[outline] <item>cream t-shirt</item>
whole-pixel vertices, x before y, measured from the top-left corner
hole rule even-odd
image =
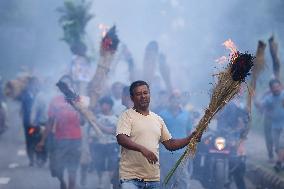
[[[118,122],[116,135],[120,134],[124,134],[130,137],[131,140],[136,143],[142,145],[155,154],[159,159],[159,142],[162,142],[171,139],[171,136],[164,122],[161,117],[154,113],[150,111],[149,115],[146,116],[139,113],[132,109],[128,109],[120,115]],[[143,179],[146,181],[160,181],[160,166],[159,161],[155,164],[150,164],[146,158],[139,152],[127,149],[122,146],[121,153],[120,168],[119,172],[120,176],[120,179]]]

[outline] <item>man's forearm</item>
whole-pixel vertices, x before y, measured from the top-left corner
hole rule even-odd
[[[48,122],[46,126],[42,136],[41,141],[42,142],[44,143],[47,137],[52,130],[54,124],[54,120],[48,120]]]
[[[47,137],[51,130],[49,126],[46,126],[45,130],[44,131],[42,136],[41,141],[42,142],[44,143],[45,142]]]
[[[119,134],[118,136],[117,134],[117,140],[120,145],[127,149],[139,152],[147,159],[149,163],[154,164],[158,161],[158,157],[155,154],[155,153],[147,149],[143,146],[136,143],[131,140],[127,135],[123,134]]]
[[[163,142],[163,144],[166,148],[167,150],[172,151],[178,150],[185,147],[187,145],[188,145],[192,137],[192,135],[189,136],[185,138],[179,139],[171,139]]]
[[[129,137],[123,134],[119,134],[117,137],[118,144],[127,149],[139,152],[141,152],[144,147],[136,143],[129,139]]]

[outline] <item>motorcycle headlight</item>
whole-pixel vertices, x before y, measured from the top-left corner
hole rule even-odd
[[[215,140],[215,147],[219,150],[223,150],[226,146],[226,142],[225,138],[221,137],[217,137]]]

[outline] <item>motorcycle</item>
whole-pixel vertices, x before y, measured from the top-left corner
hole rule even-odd
[[[199,144],[197,152],[193,161],[193,171],[192,178],[198,180],[202,184],[204,188],[209,189],[229,189],[232,182],[232,174],[238,167],[241,160],[237,153],[239,141],[239,136],[232,132],[214,131],[210,130],[212,131],[208,131]]]

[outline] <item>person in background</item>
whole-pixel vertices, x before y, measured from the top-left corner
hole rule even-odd
[[[91,80],[94,74],[94,69],[92,66],[92,64],[86,54],[87,50],[87,48],[85,44],[81,42],[77,42],[79,43],[75,43],[71,46],[71,50],[73,54],[73,55],[71,63],[69,67],[69,74],[73,80],[74,85],[81,96],[82,95],[86,95],[87,91],[86,89],[87,89],[88,84]]]
[[[31,128],[34,129],[32,135],[34,142],[34,146],[35,146],[40,142],[43,130],[44,130],[47,120],[47,105],[49,102],[47,91],[43,91],[43,86],[41,82],[39,81],[38,85],[39,85],[38,89],[38,93],[35,96],[33,105],[32,105],[30,121],[31,123]],[[44,145],[43,150],[39,151],[36,150],[35,155],[36,153],[36,163],[40,168],[44,165],[47,160],[47,152],[46,145],[45,147]]]
[[[124,109],[123,105],[121,103],[122,91],[124,86],[125,85],[120,82],[114,82],[111,87],[111,98],[113,102],[113,107],[112,109],[114,114],[117,115],[121,114]]]
[[[117,121],[117,116],[112,112],[113,103],[112,99],[108,96],[103,96],[99,101],[100,112],[97,116],[97,121],[100,128],[104,134],[104,143],[101,143],[93,134],[93,141],[91,144],[91,149],[94,162],[94,168],[96,169],[98,176],[98,188],[104,189],[107,186],[103,183],[104,179],[103,179],[106,174],[106,178],[112,178],[115,170],[118,158],[118,146],[116,142],[115,134]]]
[[[192,127],[192,122],[190,114],[188,111],[184,110],[182,103],[182,98],[180,92],[176,92],[171,94],[168,100],[169,106],[163,110],[161,110],[159,114],[163,119],[173,137],[176,138],[183,138],[187,136],[191,133]],[[183,151],[179,150],[172,153],[168,151],[162,146],[160,149],[161,175],[163,180],[166,176],[166,175],[171,169],[177,161],[181,155],[182,155]],[[168,184],[177,188],[182,188],[186,189],[190,188],[188,179],[190,176],[187,168],[186,164],[182,170],[183,177],[176,176],[171,180],[174,181]]]
[[[31,114],[34,101],[37,94],[39,90],[39,85],[38,78],[34,77],[30,77],[27,82],[27,84],[18,99],[21,103],[21,112],[23,123],[25,136],[26,148],[27,153],[29,160],[29,166],[34,166],[36,150],[35,151],[36,143],[38,141],[35,140],[34,133],[35,130],[31,122]]]
[[[153,111],[159,115],[159,113],[167,108],[169,103],[168,100],[169,100],[169,96],[170,96],[166,90],[162,90],[160,91],[159,92],[157,98],[155,107],[153,107]]]
[[[270,160],[273,161],[273,147],[276,154],[279,156],[280,141],[280,137],[283,131],[284,125],[284,105],[283,107],[284,99],[284,93],[283,88],[280,81],[277,79],[272,79],[269,83],[270,93],[266,94],[262,99],[261,101],[256,101],[255,104],[258,109],[262,112],[263,112],[265,121],[264,122],[264,130],[267,148],[268,150]],[[282,165],[281,166],[281,161],[278,160],[275,165],[275,170],[280,170]]]
[[[79,114],[65,99],[63,95],[58,95],[53,98],[50,103],[48,111],[48,122],[42,138],[37,147],[38,151],[42,149],[50,132],[54,131],[54,143],[55,143],[53,151],[51,152],[53,157],[52,162],[51,172],[52,176],[58,179],[60,183],[60,189],[75,189],[76,185],[76,176],[79,165],[81,153],[81,138],[82,138],[80,126],[83,124]],[[64,82],[71,88],[73,88],[73,81],[71,77],[65,74],[60,80]],[[68,183],[67,185],[64,179],[64,171],[67,170],[68,174]]]
[[[122,105],[125,106],[126,109],[132,108],[133,106],[133,102],[131,100],[129,93],[129,86],[125,86],[122,91],[121,102]]]

